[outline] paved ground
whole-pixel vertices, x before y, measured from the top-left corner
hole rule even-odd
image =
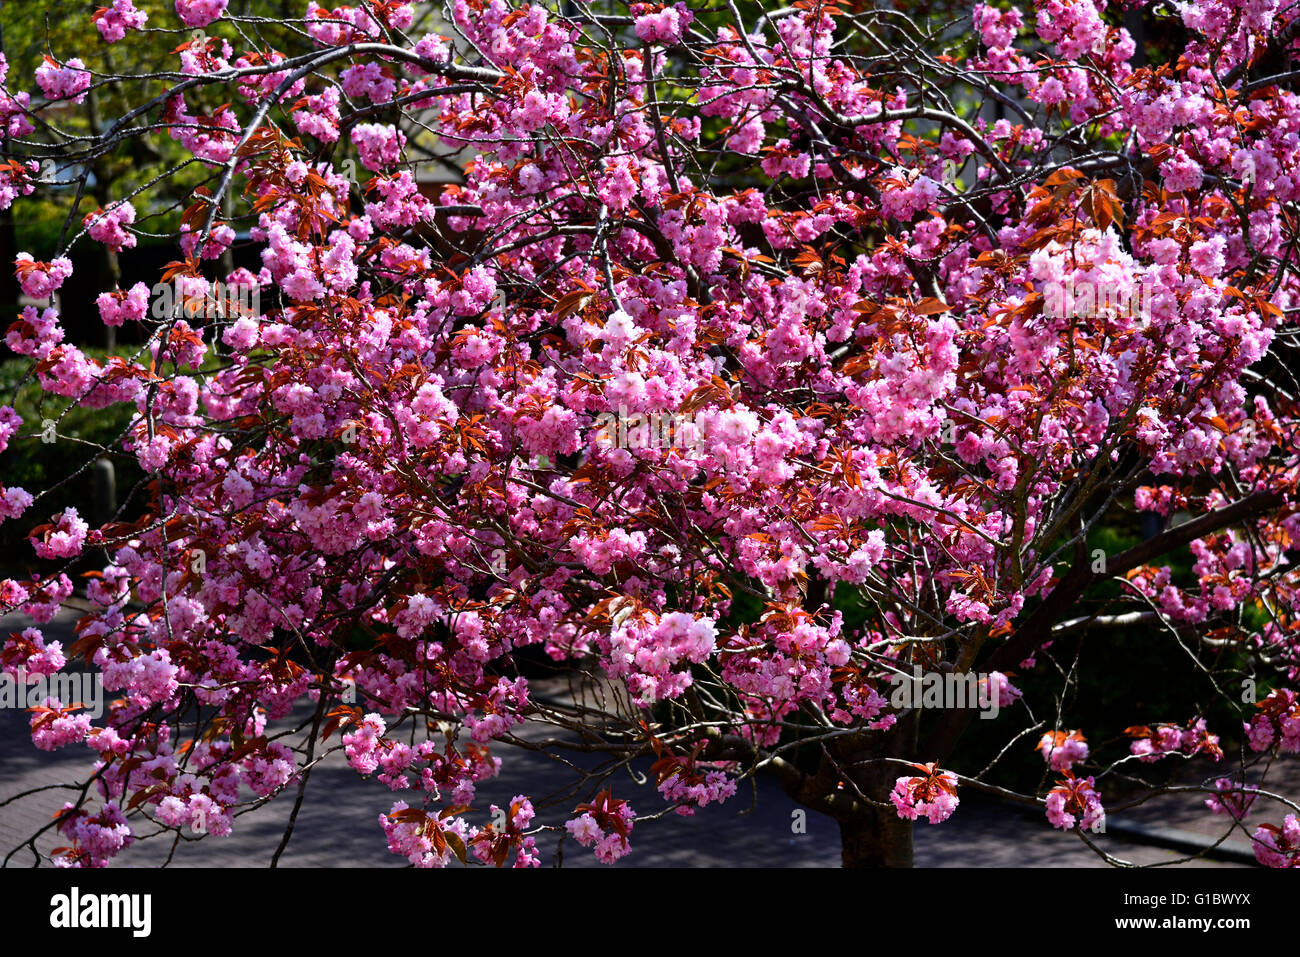
[[[632,833],[632,852],[619,866],[728,866],[829,867],[839,865],[839,834],[834,821],[808,814],[805,833],[792,832],[796,806],[770,778],[757,783],[757,800],[745,789],[725,805],[700,809],[694,817],[639,822]],[[1107,867],[1077,836],[1053,830],[1041,813],[995,805],[965,796],[956,814],[942,825],[916,824],[915,863],[923,867]],[[281,866],[402,866],[407,862],[389,853],[376,817],[400,797],[376,780],[361,780],[337,753],[313,772],[307,797]],[[45,785],[70,783],[89,772],[88,752],[82,747],[49,754],[34,749],[26,732],[27,714],[0,709],[0,859],[17,847],[9,866],[28,866],[33,858],[22,842],[47,823],[63,799],[60,791],[45,791],[14,800],[12,796]],[[188,842],[177,851],[173,866],[266,866],[285,826],[293,799],[285,794],[267,806],[238,818],[232,836]],[[1219,821],[1200,808],[1198,799],[1184,796],[1150,803],[1137,810],[1114,816],[1107,834],[1097,836],[1096,843],[1121,859],[1144,865],[1174,862],[1184,853],[1135,842],[1116,828],[1126,823],[1207,832]],[[505,804],[514,794],[527,793],[536,799],[564,785],[564,770],[544,755],[518,748],[493,749],[503,758],[502,776],[482,784],[474,806],[485,809],[490,803]],[[116,858],[117,866],[151,867],[166,859],[171,839],[165,837],[139,843]],[[615,791],[644,813],[663,805],[652,785],[639,786],[626,775]],[[598,866],[590,852],[568,840],[563,844],[563,866]],[[558,834],[545,834],[539,841],[544,865],[554,865]],[[65,641],[76,614],[67,611],[47,631]],[[538,813],[545,823],[563,822],[565,806]],[[46,852],[63,842],[49,831],[36,844]],[[0,634],[21,626],[21,619],[0,617]],[[1198,862],[1198,866],[1242,866],[1232,861]],[[1300,768],[1293,762],[1287,774],[1300,779]],[[1300,794],[1300,785],[1282,793]]]

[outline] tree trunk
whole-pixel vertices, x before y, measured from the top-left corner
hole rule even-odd
[[[886,867],[909,868],[913,866],[913,822],[900,818],[889,797],[898,777],[907,772],[897,764],[880,760],[885,757],[915,761],[920,712],[914,711],[902,718],[897,725],[851,759],[851,775],[858,791],[873,803],[861,807],[854,815],[839,818],[842,848],[842,865],[847,868]]]
[[[894,809],[871,806],[863,816],[840,822],[842,849],[842,866],[846,868],[866,868],[885,867],[908,868],[913,867],[913,822],[900,819]]]

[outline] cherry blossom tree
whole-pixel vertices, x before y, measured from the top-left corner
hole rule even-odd
[[[0,581],[0,609],[34,619],[2,646],[5,672],[39,677],[81,661],[120,696],[94,721],[73,703],[49,698],[30,717],[35,746],[87,748],[87,779],[50,825],[67,837],[55,864],[104,865],[136,841],[230,834],[236,814],[276,798],[302,806],[314,767],[338,749],[375,787],[389,849],[420,867],[462,861],[533,866],[557,839],[571,839],[610,863],[633,851],[637,832],[742,793],[766,773],[800,804],[839,822],[845,865],[910,865],[913,822],[943,823],[975,789],[1029,804],[1094,847],[1108,781],[1135,783],[1157,761],[1192,761],[1207,803],[1277,867],[1300,859],[1300,806],[1257,773],[1300,748],[1296,331],[1300,4],[1275,0],[1217,0],[1177,6],[1058,0],[954,8],[800,0],[792,6],[452,1],[447,7],[380,0],[267,16],[259,3],[183,0],[162,11],[115,0],[85,24],[85,49],[52,50],[33,76],[3,75],[0,203],[21,212],[49,155],[75,167],[140,142],[180,144],[186,159],[88,213],[75,205],[57,255],[12,264],[31,301],[5,338],[46,392],[72,406],[133,409],[130,428],[100,454],[134,459],[147,475],[114,520],[95,528],[75,508],[43,513],[44,489],[0,488],[0,518],[30,524],[30,574]],[[1140,632],[1234,722],[1213,728],[1204,703],[1102,741],[1069,721],[1081,636],[1098,643]],[[56,294],[76,281],[66,250],[90,242],[115,252],[165,232],[178,252],[158,283],[101,290],[102,322],[142,326],[146,347],[95,360],[65,338]],[[553,823],[523,794],[505,808],[474,808],[476,785],[495,775],[516,746],[572,755],[580,794]],[[1001,724],[1003,747],[985,755],[968,744],[978,708],[898,703],[899,678],[966,679]],[[170,34],[177,44],[170,70],[132,75],[87,66],[101,50]],[[134,106],[88,133],[61,127],[59,109],[109,84]],[[91,610],[66,649],[42,632],[84,571]],[[1044,779],[1037,791],[1000,785],[998,761],[1039,748]],[[1107,522],[1150,515],[1146,538],[1112,554],[1093,545]],[[46,427],[0,407],[0,450],[19,455]],[[197,167],[205,179],[177,210],[154,198]],[[1186,38],[1171,54],[1134,42],[1141,23]],[[565,692],[538,696],[525,673],[546,663]],[[622,769],[648,757],[655,789],[633,792]],[[1271,822],[1246,830],[1245,810],[1267,808]]]

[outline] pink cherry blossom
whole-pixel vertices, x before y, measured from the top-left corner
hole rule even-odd
[[[228,5],[229,0],[175,0],[175,9],[177,14],[186,27],[203,27],[208,25],[221,17]]]
[[[133,0],[112,0],[111,5],[105,8],[94,17],[95,25],[106,43],[114,43],[123,39],[128,30],[138,30],[144,28],[148,19],[148,12],[134,8]]]
[[[91,75],[80,58],[74,57],[62,64],[48,57],[36,71],[36,80],[45,96],[52,100],[68,99],[75,104],[80,104],[85,98],[85,93],[92,81]]]

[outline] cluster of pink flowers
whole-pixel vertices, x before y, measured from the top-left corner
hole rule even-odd
[[[65,257],[58,257],[49,262],[38,262],[28,253],[23,252],[16,257],[16,273],[24,293],[32,298],[43,299],[48,297],[61,286],[72,274],[73,269],[71,261]]]
[[[69,99],[73,104],[79,104],[84,101],[86,92],[93,80],[81,59],[76,57],[70,59],[65,63],[60,63],[47,56],[41,66],[37,68],[35,76],[38,84],[46,97],[51,100]]]
[[[71,714],[77,705],[66,707],[57,698],[49,697],[44,700],[41,705],[34,709],[30,723],[33,743],[38,748],[45,751],[53,751],[71,744],[77,744],[85,740],[91,729],[91,717],[87,714]]]
[[[130,202],[122,201],[111,205],[105,210],[98,210],[87,215],[84,220],[91,238],[107,246],[111,250],[115,252],[136,246],[136,236],[122,227],[135,222],[136,211]]]
[[[362,163],[369,169],[378,171],[395,165],[400,162],[406,139],[405,134],[393,126],[375,123],[357,124],[352,130],[352,142],[356,147]]]
[[[169,125],[169,135],[197,158],[206,161],[219,164],[228,161],[236,146],[240,129],[239,121],[234,112],[228,107],[210,116],[195,117],[189,111],[183,95],[178,95],[169,101],[164,115]]]
[[[1295,868],[1300,865],[1300,817],[1294,814],[1287,814],[1281,826],[1264,823],[1254,831],[1252,840],[1256,858],[1263,865],[1276,868]]]
[[[693,21],[694,16],[683,2],[670,6],[664,6],[656,11],[643,13],[637,16],[634,25],[634,31],[639,38],[647,43],[675,44],[680,40],[684,29]]]
[[[887,180],[886,190],[882,194],[882,210],[886,215],[901,221],[910,221],[917,215],[932,208],[940,195],[940,184],[927,175],[921,174],[913,178],[900,172],[899,178]]]
[[[159,801],[155,810],[155,819],[165,826],[198,833],[206,833],[218,837],[229,836],[233,827],[232,817],[227,808],[218,802],[209,794],[197,791],[184,796],[168,795]]]
[[[979,678],[980,696],[981,700],[985,700],[990,694],[989,688],[990,684],[997,695],[999,708],[1008,707],[1024,696],[1023,692],[1013,684],[1006,675],[998,671],[993,671],[988,676]]]
[[[5,344],[17,354],[32,356],[42,359],[49,357],[63,337],[63,331],[57,320],[59,315],[51,308],[44,309],[39,312],[33,307],[25,307],[21,315],[21,321],[10,327],[5,337]]]
[[[1208,732],[1205,719],[1197,717],[1185,729],[1175,725],[1161,724],[1154,727],[1136,726],[1126,729],[1126,733],[1134,739],[1130,745],[1130,753],[1146,763],[1154,762],[1171,754],[1181,753],[1189,757],[1203,752],[1217,761],[1223,757],[1218,736]]]
[[[1257,797],[1254,789],[1228,778],[1219,778],[1214,783],[1215,793],[1205,801],[1206,806],[1215,814],[1225,814],[1239,820],[1244,818],[1249,812]]]
[[[715,623],[708,619],[697,619],[686,613],[674,612],[663,616],[651,615],[642,620],[630,620],[615,628],[608,639],[609,672],[611,677],[624,679],[638,701],[646,704],[678,695],[693,682],[688,665],[705,661],[713,651],[717,633]]]
[[[265,754],[255,753],[248,758],[244,768],[243,780],[255,794],[261,797],[273,795],[293,781],[296,775],[296,758],[292,751],[284,744],[274,741],[268,743]]]
[[[658,791],[669,801],[676,805],[675,812],[682,816],[693,816],[696,807],[703,807],[711,803],[721,803],[736,794],[736,781],[726,773],[730,765],[699,761],[700,752],[707,746],[707,739],[699,740],[690,754],[684,755],[677,754],[652,735],[652,745],[659,759],[651,769],[658,779]]]
[[[106,867],[111,858],[134,842],[135,838],[118,803],[109,801],[103,804],[97,814],[92,814],[87,810],[70,803],[64,803],[57,828],[60,833],[73,842],[67,851],[54,857],[55,866],[66,867],[75,866]]]
[[[1061,57],[1068,59],[1077,59],[1087,54],[1100,52],[1104,42],[1107,28],[1100,15],[1100,8],[1105,6],[1105,0],[1099,4],[1094,0],[1044,0],[1037,4],[1037,32],[1043,40],[1055,45]]]
[[[1074,765],[1088,759],[1089,748],[1083,735],[1078,730],[1069,732],[1059,731],[1045,733],[1040,739],[1037,748],[1050,768],[1056,771],[1067,771]]]
[[[1068,830],[1076,825],[1085,830],[1092,830],[1105,821],[1105,812],[1093,777],[1079,778],[1070,771],[1066,771],[1061,782],[1050,791],[1046,799],[1046,814],[1053,827]]]
[[[0,452],[6,451],[10,440],[16,433],[23,423],[22,417],[16,412],[12,406],[0,405]]]
[[[131,701],[142,708],[168,701],[177,692],[179,668],[172,662],[170,653],[166,649],[157,648],[146,654],[118,656],[101,647],[91,660],[101,669],[104,689],[110,691],[120,690],[126,691]],[[188,607],[182,602],[177,609],[176,615],[184,615]]]
[[[494,804],[489,807],[494,820],[492,827],[478,829],[470,841],[475,857],[482,863],[493,863],[499,866],[507,859],[512,848],[516,851],[513,864],[515,868],[540,867],[540,858],[537,850],[535,836],[524,833],[535,816],[533,805],[526,796],[516,795],[512,800],[507,811]],[[504,819],[503,826],[497,827],[497,819]]]
[[[343,736],[345,751],[349,763],[359,774],[368,775],[373,773],[378,769],[383,750],[383,737],[386,731],[386,724],[380,715],[371,712],[354,729]]]
[[[320,92],[304,98],[302,109],[295,110],[292,115],[295,124],[302,134],[311,136],[325,144],[337,141],[339,134],[338,124],[340,119],[339,108],[341,93],[335,86],[329,86]]]
[[[389,813],[379,815],[379,821],[384,830],[390,852],[406,857],[416,868],[440,868],[448,866],[457,858],[457,845],[461,848],[459,856],[463,857],[466,844],[471,836],[469,824],[458,816],[432,816],[420,811],[413,814],[406,802],[399,801],[394,803]]]
[[[0,210],[8,209],[18,197],[29,195],[36,189],[32,181],[33,175],[38,169],[34,161],[16,168],[12,166],[0,167]],[[0,119],[3,118],[4,103],[0,100]]]
[[[577,817],[566,822],[565,827],[571,836],[583,847],[593,847],[596,858],[603,863],[612,864],[630,852],[630,846],[627,835],[632,830],[635,814],[628,805],[622,804],[618,813],[617,824],[607,831],[597,816],[590,812],[584,812]]]
[[[366,63],[347,68],[341,74],[341,83],[344,93],[350,97],[357,98],[365,97],[374,103],[379,103],[391,101],[397,89],[397,82],[390,76],[385,74],[383,67],[376,63]]]
[[[30,627],[9,635],[0,649],[0,665],[5,673],[16,677],[21,674],[29,676],[51,675],[63,668],[66,663],[61,641],[46,641],[41,629]]]
[[[1020,10],[1014,7],[1006,10],[1001,10],[982,3],[977,3],[972,9],[972,24],[978,33],[984,45],[990,48],[1009,48],[1024,25],[1024,19]]]
[[[60,515],[55,516],[54,525],[44,527],[38,539],[33,537],[33,544],[36,554],[42,558],[65,558],[74,557],[80,553],[85,542],[89,528],[88,523],[81,518],[76,508],[69,505]]]
[[[0,128],[11,137],[21,137],[33,131],[34,127],[26,115],[30,106],[31,98],[30,93],[24,90],[11,93],[5,86],[9,65],[4,53],[0,53]],[[26,195],[33,191],[27,174],[37,172],[39,167],[34,161],[23,164],[11,163],[0,176],[0,209],[8,208],[14,198],[9,193]],[[15,173],[19,178],[19,184],[14,181]]]
[[[735,795],[737,788],[734,778],[719,770],[706,770],[701,775],[691,776],[678,773],[668,778],[658,786],[659,793],[667,800],[677,805],[676,812],[684,816],[692,815],[695,807],[704,807],[711,803],[721,803]]]
[[[183,24],[187,27],[205,27],[221,17],[229,4],[229,0],[175,0],[175,9]]]
[[[1277,689],[1255,705],[1260,711],[1244,727],[1248,742],[1253,751],[1263,751],[1275,747],[1282,753],[1300,753],[1300,695],[1288,689]]]
[[[102,293],[97,297],[96,304],[99,310],[101,319],[107,326],[120,326],[127,321],[140,321],[145,319],[150,303],[150,289],[142,282],[137,282],[128,290],[118,290]]]
[[[132,0],[112,0],[111,6],[98,9],[93,16],[94,23],[104,41],[111,44],[123,39],[128,30],[139,30],[144,28],[149,17],[146,11],[136,9]]]
[[[934,764],[914,766],[924,772],[922,776],[898,777],[889,796],[895,807],[900,818],[907,820],[915,820],[923,814],[932,825],[949,818],[960,802],[956,792],[958,782],[956,776],[950,772],[939,772]]]

